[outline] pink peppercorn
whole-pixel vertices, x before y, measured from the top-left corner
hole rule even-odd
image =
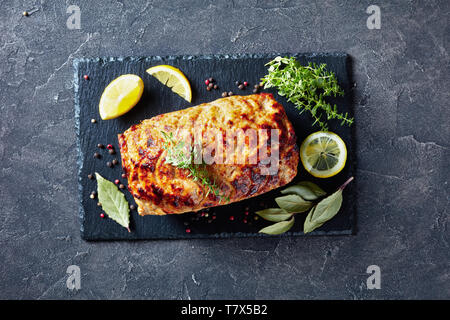
[[[232,221],[234,220],[234,216],[230,216],[229,218],[231,222]]]
[[[108,144],[107,147],[107,149],[112,150],[113,148],[114,147],[110,144]]]
[[[246,81],[245,80],[243,84],[245,85],[243,86],[248,86],[248,82]]]
[[[115,184],[119,184],[120,182],[117,178],[114,182]]]
[[[186,233],[190,233],[191,231],[188,227],[185,231]]]
[[[84,75],[84,77],[82,77],[86,80],[89,80],[89,76],[88,75]]]
[[[104,212],[103,214],[102,212],[100,215],[101,218],[104,218],[105,216]]]
[[[205,84],[208,85],[209,85],[210,81],[207,79],[206,81],[205,79]]]

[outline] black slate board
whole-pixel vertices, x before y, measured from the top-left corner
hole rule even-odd
[[[106,166],[106,162],[116,158],[120,161],[120,152],[110,156],[106,151],[97,148],[97,143],[112,144],[118,152],[117,134],[144,119],[164,113],[181,109],[220,98],[223,91],[230,91],[243,95],[250,94],[253,87],[266,72],[265,64],[278,54],[266,54],[260,55],[245,54],[235,55],[184,56],[125,58],[83,58],[74,60],[75,115],[78,141],[78,149],[81,232],[82,238],[88,240],[186,239],[193,238],[214,238],[267,236],[256,232],[261,228],[270,224],[262,219],[255,220],[254,212],[263,208],[276,206],[273,198],[280,194],[278,189],[257,197],[236,203],[209,209],[204,216],[199,213],[163,216],[139,216],[136,210],[131,212],[130,223],[131,233],[110,219],[100,219],[101,208],[96,205],[97,201],[89,198],[90,193],[96,189],[96,181],[87,179],[88,174],[96,171],[109,180],[119,179],[126,184],[125,179],[121,179],[121,169],[120,164],[111,169]],[[98,113],[98,104],[101,94],[108,83],[117,77],[127,73],[137,74],[143,79],[145,87],[142,99],[130,112],[117,119],[105,121],[100,120]],[[350,57],[344,53],[285,54],[291,56],[295,56],[303,65],[309,62],[326,63],[328,69],[335,73],[346,95],[331,102],[337,102],[340,111],[353,115],[352,102]],[[329,129],[340,135],[346,143],[348,150],[348,158],[346,166],[341,173],[331,179],[316,179],[305,172],[300,162],[298,175],[293,181],[308,180],[316,182],[328,192],[332,192],[349,177],[355,175],[356,170],[355,155],[354,127],[341,127],[338,122],[331,121]],[[169,64],[180,68],[187,76],[191,84],[193,92],[193,104],[186,102],[145,72],[147,68],[159,64]],[[355,233],[355,214],[356,180],[345,189],[343,206],[338,215],[311,234],[316,235],[346,235]],[[275,99],[283,105],[296,130],[298,146],[305,137],[319,128],[311,126],[312,120],[306,113],[299,115],[297,110],[274,90],[263,90],[274,94]],[[281,236],[298,236],[302,234],[304,215],[298,214],[293,229]],[[213,77],[219,86],[219,90],[206,91],[204,81],[207,77]],[[234,83],[238,80],[250,82],[249,87],[245,90],[239,90]],[[131,205],[135,202],[128,191],[123,192]],[[101,159],[93,159],[94,152],[101,152]],[[89,80],[84,80],[83,75],[89,75]],[[90,123],[93,118],[98,120],[95,124]],[[192,232],[186,233],[187,227]],[[232,222],[230,216],[235,217]]]

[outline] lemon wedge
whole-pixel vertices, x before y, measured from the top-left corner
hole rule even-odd
[[[133,74],[125,74],[113,80],[104,90],[100,99],[99,106],[99,111],[101,119],[105,120],[117,118],[130,110],[137,104],[141,97],[143,92],[144,86],[142,79],[138,76]]]
[[[192,92],[189,81],[183,73],[179,69],[169,65],[160,65],[149,68],[145,71],[153,76],[163,84],[169,87],[172,91],[180,96],[186,100],[186,101],[191,102],[192,98]]]
[[[303,142],[300,148],[300,157],[303,165],[308,172],[315,177],[320,178],[326,178],[331,177],[339,173],[344,168],[347,157],[347,151],[345,143],[337,134],[330,132],[319,131],[308,136]]]

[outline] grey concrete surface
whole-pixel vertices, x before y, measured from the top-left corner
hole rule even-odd
[[[0,299],[212,299],[217,298],[272,299],[450,299],[449,196],[450,120],[449,95],[449,1],[256,1],[78,1],[17,1],[0,2]],[[76,149],[73,101],[73,57],[284,52],[344,51],[351,55],[354,63],[355,99],[359,193],[358,204],[358,232],[356,236],[296,238],[86,243],[79,237]],[[73,3],[81,8],[81,30],[71,30],[66,27],[67,7]],[[366,7],[375,3],[381,8],[381,30],[368,30]],[[72,291],[66,287],[68,265],[79,265],[81,272],[81,289]],[[381,289],[367,290],[368,265],[378,265],[381,270]],[[22,11],[38,9],[28,17],[22,17]]]

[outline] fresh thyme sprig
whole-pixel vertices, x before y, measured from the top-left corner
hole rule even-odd
[[[167,152],[166,158],[166,162],[171,165],[180,168],[189,170],[189,174],[188,177],[192,177],[193,181],[198,181],[207,188],[207,192],[205,196],[206,198],[211,193],[220,199],[221,202],[223,199],[226,203],[230,201],[229,197],[220,194],[220,190],[215,181],[211,181],[205,163],[195,164],[194,161],[199,152],[195,146],[187,150],[183,141],[175,142],[172,132],[168,133],[161,131],[164,138],[164,148]]]
[[[335,97],[344,95],[343,90],[339,87],[335,75],[331,72],[325,70],[326,64],[317,65],[309,62],[308,66],[303,66],[298,63],[294,57],[287,58],[278,56],[267,64],[268,68],[268,74],[261,79],[265,89],[273,87],[278,88],[278,94],[286,97],[288,101],[293,103],[300,112],[308,111],[312,116],[314,120],[313,125],[318,124],[323,131],[328,131],[328,127],[327,120],[336,119],[340,120],[342,125],[351,125],[355,119],[349,118],[348,113],[339,113],[336,104],[332,106],[325,101],[325,97],[333,96]],[[325,119],[322,118],[324,114],[325,112]]]

